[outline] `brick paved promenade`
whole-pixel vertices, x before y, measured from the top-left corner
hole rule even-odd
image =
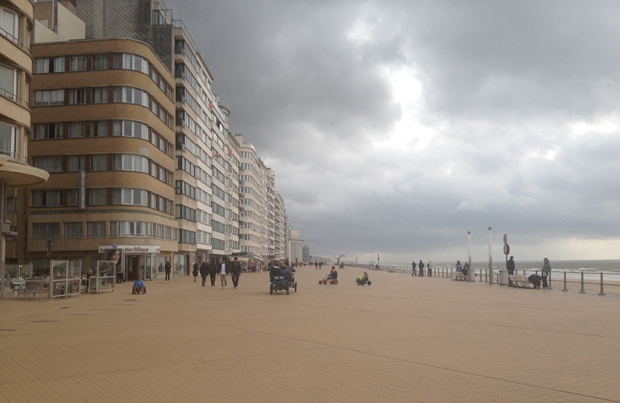
[[[115,293],[52,301],[0,301],[0,402],[481,402],[620,402],[620,298],[612,296],[518,289],[384,272],[369,272],[373,285],[360,287],[353,282],[361,270],[350,268],[340,271],[340,285],[319,286],[317,282],[327,271],[303,267],[298,273],[298,293],[269,295],[267,273],[242,274],[240,289],[213,287],[202,287],[190,277],[147,283],[148,294],[136,296],[130,293],[131,284],[120,284]]]

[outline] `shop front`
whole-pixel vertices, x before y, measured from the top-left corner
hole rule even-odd
[[[102,254],[104,260],[115,262],[117,276],[119,281],[135,280],[139,277],[145,280],[153,280],[157,278],[157,265],[160,260],[165,259],[162,257],[158,258],[157,254],[161,253],[161,247],[149,245],[145,246],[135,245],[103,245],[98,247],[98,251]]]

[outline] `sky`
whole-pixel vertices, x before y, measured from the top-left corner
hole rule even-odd
[[[284,199],[290,224],[300,235],[312,255],[327,257],[345,255],[347,261],[369,262],[380,255],[380,262],[441,261],[468,260],[468,230],[471,234],[473,261],[488,260],[490,227],[493,260],[504,261],[502,236],[506,233],[514,260],[620,259],[620,157],[620,4],[610,1],[503,1],[225,0],[163,0],[175,18],[184,22],[214,78],[214,91],[231,107],[230,130],[254,146],[266,165],[276,172],[276,187]]]

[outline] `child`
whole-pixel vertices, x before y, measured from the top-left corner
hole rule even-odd
[[[141,292],[145,294],[146,294],[146,288],[142,280],[141,280],[139,276],[137,280],[135,280],[135,281],[132,288],[132,294],[140,294]]]
[[[356,280],[357,284],[360,285],[364,285],[366,284],[371,285],[371,283],[369,280],[369,278],[367,272],[364,272],[363,276],[359,276]]]

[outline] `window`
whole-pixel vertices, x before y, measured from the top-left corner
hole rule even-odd
[[[114,102],[130,103],[144,106],[148,108],[150,106],[149,99],[149,94],[145,91],[136,88],[128,87],[114,87],[113,91],[114,97]]]
[[[140,237],[154,237],[154,224],[149,222],[144,222],[136,221],[138,222],[128,221],[120,221],[116,222],[112,221],[111,220],[109,229],[110,231],[110,236],[122,236],[129,237],[133,236]]]
[[[196,244],[196,233],[192,231],[183,230],[179,230],[179,243],[192,244]]]
[[[81,104],[85,104],[86,102],[86,90],[84,89],[72,89],[70,90],[69,91],[69,103],[70,105]]]
[[[60,233],[60,223],[33,223],[32,228],[32,237],[35,238],[41,239],[58,238]]]
[[[136,189],[131,189],[126,188],[122,189],[113,189],[113,204],[120,205],[137,205],[148,206],[148,200],[149,202],[148,193],[146,190]]]
[[[132,171],[136,172],[149,173],[149,162],[147,158],[142,156],[123,154],[115,154],[114,157],[114,170]]]
[[[70,60],[70,71],[74,72],[81,71],[86,71],[87,67],[87,60],[86,56],[72,56]]]
[[[70,190],[66,190],[66,205],[69,206],[76,206],[78,205],[79,197],[79,191],[76,189],[68,189]]]
[[[103,188],[105,189],[90,189],[89,192],[89,203],[91,206],[100,205],[107,205],[107,189]]]
[[[2,123],[0,123],[0,154],[8,155],[12,158],[15,158],[17,153],[18,128],[14,126]]]
[[[95,103],[107,103],[108,101],[108,87],[101,87],[97,88],[93,88],[92,97],[92,102]]]
[[[105,70],[109,69],[109,56],[106,54],[101,54],[97,55],[93,55],[93,70]]]
[[[36,191],[32,191],[32,207],[41,207],[58,206],[62,204],[60,202],[61,198],[61,190],[38,190]]]
[[[114,121],[113,126],[113,135],[118,136],[131,137],[143,139],[149,141],[149,126],[145,124],[139,122],[131,121]]]
[[[0,35],[4,36],[15,44],[19,44],[20,32],[20,23],[18,15],[4,8],[0,8]]]
[[[36,58],[35,61],[35,73],[38,74],[42,74],[49,73],[50,58]]]
[[[6,203],[6,212],[8,213],[12,213],[16,212],[16,206],[17,198],[13,197],[8,197]]]
[[[45,106],[64,105],[64,90],[51,90],[49,91],[35,91],[35,97],[34,106]]]
[[[63,139],[64,125],[61,123],[57,123],[55,124],[35,124],[34,129],[34,139]]]
[[[81,238],[83,234],[82,235],[83,227],[82,222],[69,222],[64,224],[63,232],[64,238]]]
[[[0,64],[0,95],[11,100],[15,102],[17,101],[18,87],[19,82],[18,77],[17,70],[8,67]]]
[[[107,154],[104,154],[100,155],[92,155],[90,158],[90,171],[107,171],[108,169],[108,156]]]
[[[148,60],[140,56],[131,54],[117,54],[115,57],[115,69],[124,69],[138,71],[148,75],[149,73],[149,64]]]
[[[84,138],[86,135],[86,124],[83,122],[73,122],[69,124],[68,137],[69,138]]]
[[[87,222],[87,237],[105,237],[105,222]]]
[[[54,58],[53,68],[53,72],[59,73],[65,71],[65,58],[63,57],[58,57]]]
[[[59,73],[65,71],[65,57],[57,57],[55,58],[39,58],[35,59],[35,73],[39,74],[54,73]]]
[[[107,137],[108,135],[108,122],[106,121],[95,121],[91,123],[91,131],[90,136],[93,137]]]
[[[33,166],[37,168],[43,169],[51,173],[58,172],[63,172],[63,156],[55,156],[53,157],[34,157],[33,162]]]
[[[85,156],[68,156],[67,159],[67,171],[70,172],[77,172],[81,171],[85,169]]]

